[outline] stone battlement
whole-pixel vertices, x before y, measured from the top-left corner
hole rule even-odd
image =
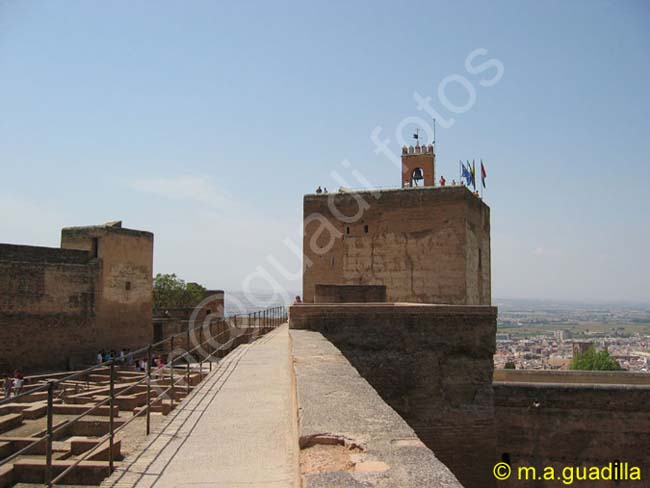
[[[495,461],[496,443],[493,405],[492,380],[497,308],[489,306],[442,305],[401,303],[296,304],[289,309],[290,328],[317,332],[338,349],[359,373],[410,426],[424,443],[455,475],[464,486],[490,487],[495,483],[490,471]]]
[[[36,246],[5,244],[0,244],[0,261],[5,262],[24,262],[48,264],[87,264],[92,256],[86,251]]]

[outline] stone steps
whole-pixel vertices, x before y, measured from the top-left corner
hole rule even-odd
[[[82,462],[62,479],[60,483],[74,485],[99,485],[103,479],[110,474],[108,462],[102,461],[80,461]],[[13,466],[13,480],[17,483],[44,483],[45,479],[45,475],[46,463],[44,459],[25,459],[16,461]],[[74,463],[74,460],[52,460],[52,470],[53,476],[60,474],[67,468]]]
[[[0,433],[9,430],[13,429],[23,424],[23,420],[24,418],[22,413],[11,413],[0,416]]]

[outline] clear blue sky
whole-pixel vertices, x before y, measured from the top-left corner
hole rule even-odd
[[[438,130],[438,171],[451,179],[457,172],[458,159],[484,158],[489,173],[486,199],[492,210],[493,296],[508,297],[650,301],[649,226],[650,150],[650,2],[622,1],[363,2],[39,1],[0,1],[0,241],[58,246],[59,227],[123,219],[125,226],[150,230],[156,233],[155,270],[235,291],[258,265],[277,275],[266,259],[270,254],[292,272],[300,265],[283,241],[286,237],[299,244],[302,195],[320,185],[339,187],[330,174],[334,169],[353,182],[353,169],[378,186],[398,186],[399,170],[375,149],[369,134],[379,125],[396,152],[395,129],[405,117],[429,117],[416,107],[414,91],[429,97],[443,118],[455,117],[453,127]],[[441,81],[452,74],[464,77],[477,93],[472,109],[456,115],[445,108],[436,92]],[[475,66],[494,58],[503,64],[503,77],[491,87],[479,83],[494,78],[495,68],[474,75],[466,70],[465,58],[479,47],[488,51],[473,62]],[[445,93],[456,106],[468,102],[467,90],[452,82]],[[289,288],[300,289],[299,281],[278,277]],[[353,165],[347,171],[339,163],[346,159]]]

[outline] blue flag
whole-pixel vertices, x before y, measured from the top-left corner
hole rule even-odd
[[[468,187],[473,184],[473,179],[471,171],[467,169],[467,168],[464,163],[463,164],[461,160],[462,170],[462,177],[466,179],[467,185]]]

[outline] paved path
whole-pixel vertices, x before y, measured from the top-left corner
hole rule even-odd
[[[219,363],[219,367],[175,410],[170,414],[169,419],[148,438],[142,449],[125,460],[115,473],[103,483],[102,487],[166,487],[265,488],[294,488],[298,486],[297,435],[294,418],[293,387],[291,383],[288,329],[285,325],[247,346],[241,346]]]

